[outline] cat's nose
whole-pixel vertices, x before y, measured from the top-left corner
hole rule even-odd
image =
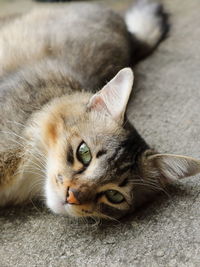
[[[67,196],[66,201],[68,204],[72,204],[79,205],[80,203],[79,199],[78,201],[79,191],[73,188],[68,188],[67,192]]]

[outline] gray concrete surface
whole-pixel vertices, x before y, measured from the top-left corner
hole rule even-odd
[[[35,204],[31,204],[27,207],[7,208],[0,211],[0,267],[23,266],[47,266],[51,267],[80,266],[163,266],[184,266],[191,267],[200,265],[200,177],[194,177],[177,184],[169,191],[169,195],[160,196],[154,201],[136,213],[120,222],[104,223],[99,226],[89,223],[79,222],[54,215],[44,208]],[[171,13],[172,29],[170,36],[150,58],[140,64],[137,69],[137,85],[135,89],[135,94],[129,106],[129,116],[146,139],[152,146],[163,152],[178,153],[200,158],[200,38],[200,0],[165,0],[165,4]],[[15,10],[13,1],[5,12]],[[117,1],[115,3],[122,5],[122,1]]]

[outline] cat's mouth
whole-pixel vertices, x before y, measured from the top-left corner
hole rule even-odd
[[[80,205],[72,203],[68,203],[63,197],[53,190],[48,186],[46,186],[47,199],[46,200],[47,205],[54,213],[62,215],[68,215],[74,217],[80,217],[93,216],[94,214],[94,209],[91,204],[88,204]]]

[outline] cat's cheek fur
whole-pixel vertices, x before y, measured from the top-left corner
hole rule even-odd
[[[57,214],[65,214],[65,211],[64,206],[61,199],[59,199],[58,195],[55,191],[53,187],[53,186],[50,181],[47,181],[45,187],[46,204],[49,209],[50,207],[50,210]]]
[[[56,153],[53,153],[53,149],[52,151],[49,151],[49,154],[47,160],[47,174],[45,186],[45,190],[46,202],[47,206],[54,212],[56,213],[63,214],[65,211],[64,207],[65,199],[65,191],[60,188],[58,183],[57,182],[57,176],[61,167]]]
[[[59,153],[56,153],[56,151],[55,146],[52,151],[49,151],[49,155],[47,161],[47,177],[45,187],[46,206],[52,211],[57,214],[64,215],[69,215],[73,217],[83,216],[79,210],[79,208],[72,206],[74,205],[67,204],[66,199],[67,191],[67,187],[69,183],[70,179],[69,178],[70,174],[67,174],[67,170],[65,169],[61,163],[60,157]],[[63,175],[63,180],[59,181],[58,177],[61,172]]]

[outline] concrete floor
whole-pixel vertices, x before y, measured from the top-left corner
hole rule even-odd
[[[27,207],[7,208],[0,211],[0,267],[23,266],[47,266],[51,267],[82,266],[136,266],[140,267],[175,266],[200,267],[200,177],[193,177],[177,184],[169,191],[169,195],[163,195],[136,213],[120,222],[104,223],[99,226],[89,223],[84,223],[53,215],[43,207],[32,203]],[[200,158],[200,100],[200,0],[165,0],[166,7],[171,12],[172,30],[170,36],[158,49],[152,56],[138,66],[136,73],[137,77],[137,85],[135,89],[135,94],[129,106],[129,116],[137,128],[150,144],[162,152],[177,153]],[[0,15],[4,15],[27,10],[36,4],[27,0],[0,0]],[[116,1],[108,1],[118,9],[124,8],[129,1]]]

